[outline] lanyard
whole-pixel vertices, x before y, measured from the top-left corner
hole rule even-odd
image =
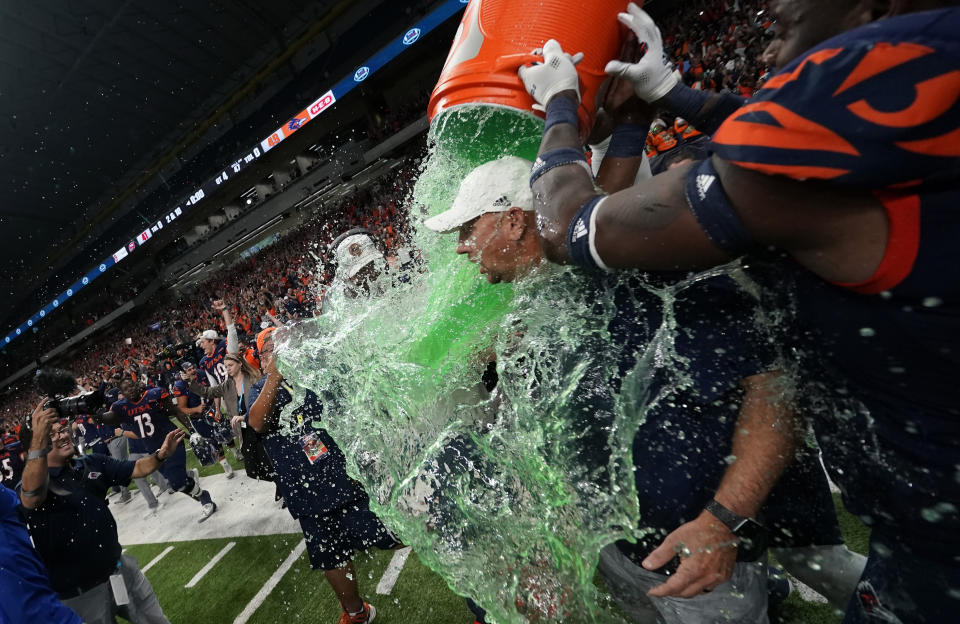
[[[245,379],[242,378],[239,389],[238,396],[238,415],[246,415],[245,402]]]

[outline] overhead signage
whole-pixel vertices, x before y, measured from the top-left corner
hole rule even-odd
[[[115,265],[148,241],[155,234],[181,216],[186,209],[194,206],[209,196],[221,185],[255,161],[268,151],[328,109],[355,87],[449,18],[463,10],[466,0],[449,0],[382,49],[354,72],[343,79],[275,131],[221,170],[219,174],[196,189],[152,225],[139,234],[135,240],[106,259],[22,324],[14,329],[4,337],[3,344],[7,344],[28,330],[63,302]]]

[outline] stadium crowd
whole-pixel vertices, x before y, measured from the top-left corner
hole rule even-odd
[[[187,348],[201,331],[213,329],[225,336],[226,329],[222,316],[209,305],[212,300],[224,299],[236,320],[239,334],[245,345],[263,325],[311,316],[319,311],[325,289],[333,279],[329,245],[340,232],[356,227],[368,228],[380,243],[385,254],[394,254],[410,244],[410,233],[406,206],[417,163],[411,162],[367,188],[357,191],[324,209],[322,217],[285,234],[267,247],[225,269],[181,296],[160,306],[122,318],[111,328],[107,339],[92,341],[75,357],[58,361],[54,365],[81,375],[78,385],[96,387],[116,374],[135,379],[145,378],[154,384],[160,383],[163,370],[184,356],[195,356]],[[39,397],[31,383],[3,398],[0,414],[5,425],[11,427],[29,413]]]
[[[956,534],[955,424],[943,422],[950,409],[941,371],[913,382],[887,383],[901,359],[922,372],[954,352],[931,344],[930,321],[914,314],[941,267],[924,256],[892,277],[884,248],[875,259],[879,277],[863,271],[866,242],[855,232],[879,227],[864,208],[845,221],[833,221],[818,212],[800,233],[771,210],[770,196],[806,209],[826,197],[841,204],[865,189],[872,195],[897,182],[937,209],[924,182],[944,170],[942,145],[925,155],[927,170],[911,167],[889,180],[859,163],[838,174],[842,191],[808,185],[807,178],[825,174],[812,164],[799,173],[728,128],[748,99],[781,98],[792,106],[798,84],[804,93],[821,88],[791,62],[805,50],[789,48],[790,34],[771,32],[775,20],[766,2],[701,0],[657,27],[635,4],[620,19],[653,54],[614,62],[606,70],[623,81],[658,115],[637,129],[634,118],[615,127],[595,180],[590,175],[577,127],[580,92],[576,65],[555,41],[543,45],[544,63],[520,68],[520,78],[548,118],[536,164],[510,157],[482,165],[465,177],[452,207],[424,224],[445,235],[494,282],[519,280],[547,262],[572,263],[595,273],[615,267],[654,271],[716,267],[746,253],[762,257],[783,282],[793,278],[802,293],[797,315],[824,333],[804,332],[804,340],[835,340],[816,364],[845,371],[847,389],[869,409],[875,440],[868,454],[854,417],[838,421],[830,410],[811,410],[810,424],[850,507],[874,525],[869,559],[846,552],[818,456],[800,457],[795,413],[770,394],[782,377],[782,352],[739,325],[761,304],[713,275],[676,307],[688,339],[675,347],[696,372],[690,386],[649,412],[635,461],[638,494],[652,517],[664,512],[653,542],[610,544],[600,556],[600,573],[626,615],[639,622],[768,621],[767,545],[798,576],[817,586],[854,622],[940,622],[956,611]],[[244,459],[261,451],[278,491],[302,525],[312,567],[322,570],[343,606],[342,624],[370,622],[376,610],[361,599],[350,559],[355,549],[400,546],[368,508],[366,492],[346,474],[341,450],[320,425],[319,398],[308,391],[295,431],[279,431],[279,414],[295,393],[275,367],[272,330],[323,312],[324,291],[336,278],[353,284],[352,296],[374,297],[375,260],[411,254],[407,201],[415,169],[413,163],[372,190],[350,196],[309,226],[298,229],[204,283],[175,303],[123,321],[120,343],[93,346],[65,366],[82,373],[76,385],[112,391],[121,398],[97,419],[132,432],[117,435],[151,443],[123,471],[101,459],[75,462],[103,469],[114,487],[159,470],[180,491],[202,503],[204,521],[217,507],[184,465],[179,429],[169,421],[205,404],[244,423],[257,434],[242,438]],[[72,456],[68,426],[33,396],[23,395],[6,404],[7,428],[31,416],[34,432],[52,443],[32,460],[50,454],[50,474],[59,481]],[[895,16],[871,29],[856,29],[838,43],[855,51],[836,70],[848,73],[864,56],[889,50],[877,38],[922,37],[929,23]],[[843,32],[856,7],[835,2],[836,21],[824,14],[793,28],[830,27],[799,37],[808,47]],[[626,343],[647,341],[636,327],[642,314],[654,329],[663,322],[655,305],[645,312],[619,310],[609,329]],[[20,491],[32,528],[40,523],[46,494],[43,476],[26,468]],[[906,325],[924,338],[905,351],[892,330],[864,348],[864,308],[868,319],[890,329]],[[182,420],[195,451],[209,441],[215,458],[233,437],[215,422],[207,436]],[[138,435],[130,423],[146,410],[169,411],[164,429]],[[642,162],[692,144],[702,151],[642,175]],[[54,586],[61,598],[74,610],[93,587]],[[940,39],[931,36],[924,72],[941,71]],[[955,8],[935,15],[946,33],[960,19]],[[703,160],[708,138],[726,130],[725,142],[713,141],[716,157]],[[774,85],[767,74],[778,64],[795,72]],[[730,441],[684,451],[688,439]],[[836,248],[835,228],[844,229],[854,245]],[[620,164],[630,175],[611,179],[608,163]],[[755,244],[785,252],[771,261]],[[140,597],[147,610],[157,607],[151,591]],[[695,470],[674,460],[699,455]],[[783,24],[791,8],[772,2]],[[926,297],[921,307],[939,308],[945,301]],[[893,297],[909,302],[894,309],[882,302]],[[867,303],[846,289],[878,296]],[[919,391],[926,392],[923,406],[911,405]],[[660,464],[640,464],[663,451]],[[865,359],[875,349],[891,358]],[[315,477],[324,487],[305,487],[304,482]],[[660,202],[637,211],[636,201]],[[902,284],[910,273],[923,285]],[[892,151],[883,139],[869,146]],[[951,103],[928,120],[949,114]],[[771,171],[791,177],[769,181]],[[170,409],[170,396],[186,401]],[[730,168],[733,159],[750,174]],[[485,613],[470,603],[479,622]],[[772,222],[792,231],[782,236]],[[747,215],[742,224],[732,205]],[[637,246],[639,234],[652,244]]]

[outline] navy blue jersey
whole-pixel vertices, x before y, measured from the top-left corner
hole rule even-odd
[[[26,527],[18,514],[19,500],[16,492],[0,487],[0,622],[41,622],[53,624],[81,624],[81,619],[71,610],[62,604],[50,587],[46,571],[31,543]]]
[[[304,405],[296,412],[297,416],[289,431],[275,430],[262,437],[263,444],[276,469],[276,483],[291,513],[296,517],[322,514],[367,497],[359,484],[347,475],[344,455],[328,433],[320,427],[322,407],[315,393],[308,391]],[[291,391],[281,385],[277,392],[274,415],[292,401]],[[251,389],[251,405],[257,400],[267,378],[263,377]]]
[[[119,398],[119,389],[115,386],[113,386],[104,391],[104,397],[106,405],[111,405],[116,402]]]
[[[23,446],[20,440],[16,435],[10,434],[3,434],[0,440],[0,481],[5,486],[11,489],[15,488],[21,477],[24,466],[24,460],[23,456],[24,450]]]
[[[106,444],[106,440],[114,436],[114,428],[106,425],[99,425],[88,416],[82,415],[77,418],[76,422],[78,435],[83,439],[84,447],[90,449],[96,453],[109,454]]]
[[[198,395],[190,391],[186,382],[181,379],[177,379],[173,385],[172,395],[174,398],[185,397],[187,398],[186,407],[191,408],[199,406],[202,404],[202,398]]]
[[[210,356],[204,356],[200,361],[197,368],[197,376],[200,384],[207,386],[215,386],[221,384],[226,380],[227,376],[224,359],[227,353],[227,349],[226,340],[221,340],[215,348],[214,353]]]
[[[52,587],[60,594],[94,582],[104,582],[116,568],[121,549],[118,539],[116,523],[104,499],[109,488],[128,484],[135,466],[135,461],[122,461],[96,454],[82,457],[63,467],[49,468],[50,484],[46,500],[33,510],[24,510],[31,537],[46,567]]]
[[[954,506],[945,510],[941,502],[960,500],[956,469],[960,462],[960,408],[955,394],[956,373],[960,368],[960,210],[960,43],[960,8],[906,14],[875,22],[829,40],[794,61],[764,86],[750,103],[728,119],[713,138],[716,154],[744,168],[800,179],[818,179],[843,189],[872,193],[884,206],[890,227],[886,253],[874,275],[858,284],[827,284],[814,278],[801,279],[800,312],[816,335],[810,360],[823,365],[826,383],[847,383],[846,390],[864,403],[871,416],[844,423],[823,420],[817,427],[827,460],[837,462],[835,476],[849,495],[848,506],[863,514],[916,526],[915,539],[929,539],[929,552],[946,556],[943,539],[960,537],[960,516]],[[937,510],[937,522],[928,521],[932,509]]]
[[[130,453],[150,453],[159,449],[162,445],[167,434],[176,429],[167,414],[168,406],[163,403],[170,401],[170,394],[163,388],[153,388],[144,393],[139,402],[133,403],[125,398],[113,404],[110,410],[122,417],[122,428],[136,434],[140,439],[130,441]]]

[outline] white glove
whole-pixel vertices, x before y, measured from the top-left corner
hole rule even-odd
[[[199,433],[195,432],[190,435],[189,441],[190,439],[190,444],[193,449],[203,444],[203,439]]]
[[[529,66],[521,66],[518,71],[519,76],[528,92],[535,101],[534,109],[544,111],[547,104],[553,96],[562,91],[569,90],[576,90],[578,101],[580,97],[579,80],[576,66],[583,58],[583,52],[572,55],[564,52],[557,40],[551,39],[546,42],[541,50],[534,50],[533,54],[543,54],[544,62]]]
[[[624,78],[632,82],[638,97],[649,103],[653,102],[665,96],[680,80],[678,73],[671,70],[665,58],[660,30],[649,15],[631,1],[627,8],[628,13],[618,13],[618,20],[634,32],[639,42],[648,46],[644,56],[636,63],[627,63],[617,60],[610,61],[605,68],[605,72],[610,75]]]

